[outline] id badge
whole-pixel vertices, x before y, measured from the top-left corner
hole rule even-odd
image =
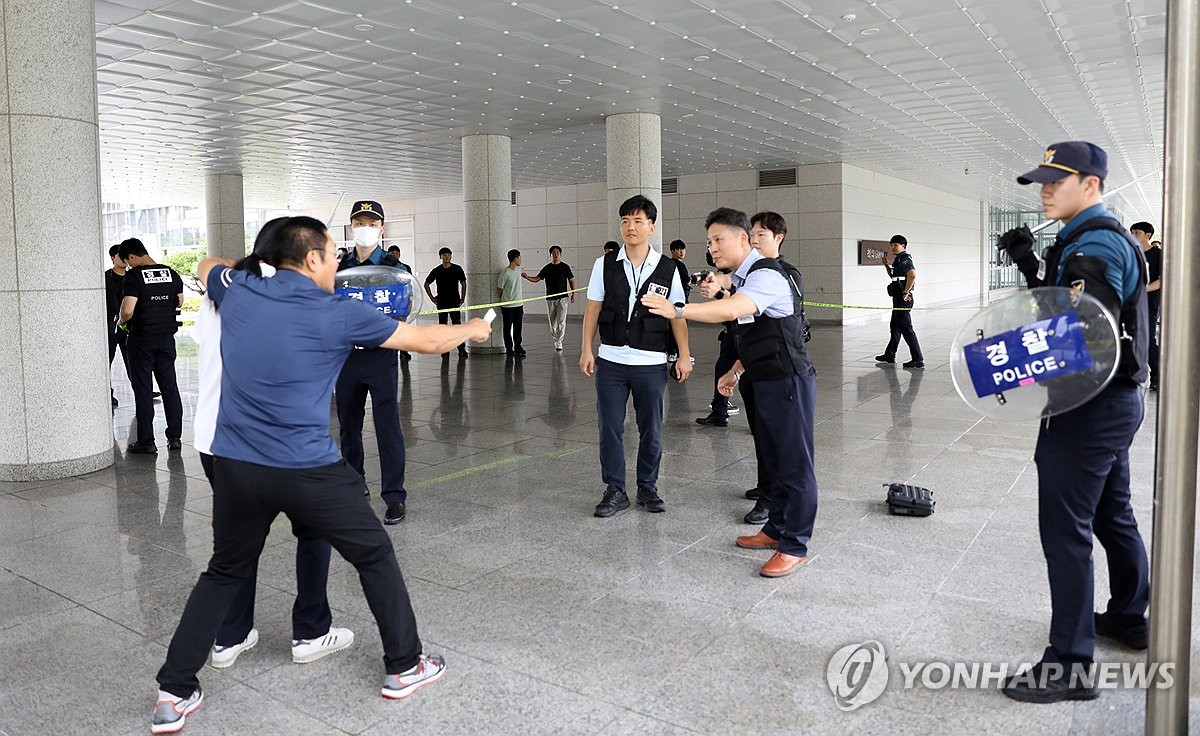
[[[752,313],[748,315],[745,315],[737,319],[737,324],[750,324],[755,322],[755,317]]]

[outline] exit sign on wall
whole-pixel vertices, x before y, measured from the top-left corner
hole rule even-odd
[[[890,241],[863,240],[859,240],[859,256],[858,265],[878,265],[881,257],[890,255]]]

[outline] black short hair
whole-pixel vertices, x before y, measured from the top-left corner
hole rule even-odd
[[[1129,227],[1130,231],[1137,230],[1145,233],[1149,236],[1153,236],[1155,233],[1155,229],[1153,225],[1148,222],[1142,221],[1134,223]]]
[[[552,245],[548,250],[549,253],[553,253],[556,249],[561,256],[562,250],[562,248],[558,245]]]
[[[438,252],[439,257],[446,254],[452,254],[451,248],[446,247],[442,247]]]
[[[619,250],[620,246],[616,241],[609,240],[604,244],[603,249],[606,252]]]
[[[123,241],[119,244],[119,255],[122,260],[128,260],[129,255],[140,256],[147,256],[148,252],[144,244],[138,238],[130,238]]]
[[[681,240],[677,239],[672,241],[669,245],[669,250],[673,251],[686,249],[686,244]]]
[[[906,237],[900,234],[896,234],[891,237],[888,244],[898,244],[907,247],[908,243]]]
[[[118,256],[120,248],[120,244],[114,244],[109,248],[108,253],[110,257]]]
[[[787,231],[787,227],[785,219],[777,213],[772,211],[759,212],[752,216],[750,220],[752,230],[755,225],[760,225],[765,229],[779,236],[786,236]]]
[[[345,255],[349,252],[348,251],[346,247],[340,247],[337,249],[340,254]]]
[[[520,251],[516,249],[510,249],[507,254],[508,256],[508,260],[510,263],[521,255]]]
[[[658,210],[655,204],[648,198],[643,195],[635,195],[622,203],[619,209],[619,217],[625,217],[630,216],[638,212],[642,212],[651,223],[655,223],[657,219]]]
[[[739,228],[743,229],[749,237],[751,229],[750,219],[744,212],[730,208],[722,207],[713,211],[705,218],[705,227],[706,231],[712,224],[721,224],[728,227]]]
[[[304,265],[308,252],[313,250],[324,251],[328,231],[323,222],[305,215],[274,220],[267,223],[256,240],[255,253],[260,251],[259,239],[263,241],[261,246],[265,262],[275,267],[298,267]]]
[[[401,251],[400,247],[396,245],[391,246],[387,248],[387,253],[391,253],[394,251],[398,253]]]

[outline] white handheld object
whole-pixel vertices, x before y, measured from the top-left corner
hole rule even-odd
[[[483,317],[483,318],[489,325],[493,322],[496,316],[495,310],[490,307]]]

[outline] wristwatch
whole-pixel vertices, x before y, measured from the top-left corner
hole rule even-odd
[[[714,299],[719,300],[724,298],[726,294],[726,291],[723,286],[714,296]]]
[[[675,319],[684,319],[684,315],[683,313],[685,304],[681,303],[675,303]]]

